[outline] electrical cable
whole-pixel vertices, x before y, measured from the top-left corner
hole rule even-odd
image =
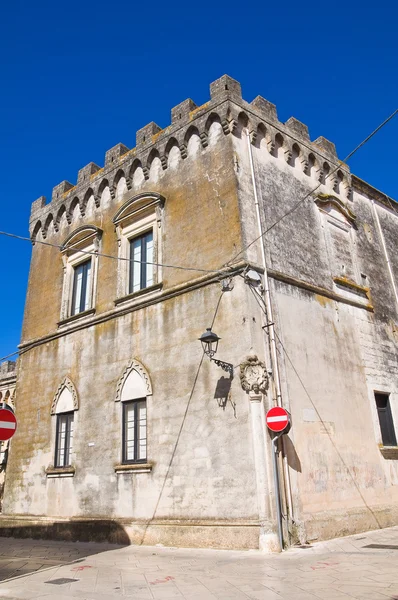
[[[14,356],[19,355],[19,356],[33,348],[37,344],[32,344],[20,351],[15,351],[1,358],[0,359],[0,363]],[[217,315],[218,309],[221,301],[222,295],[221,293],[212,321],[211,326],[212,328]],[[19,238],[22,236],[17,236],[14,234],[9,234],[4,232],[0,232],[0,234],[4,234],[13,237]],[[205,271],[205,272],[222,274],[223,271]],[[97,254],[93,252],[87,252],[87,254],[93,254],[101,256],[108,256],[102,254]],[[43,243],[53,246],[58,247],[62,247],[57,245],[44,242]],[[142,263],[145,264],[150,264],[159,265],[159,263]],[[22,238],[26,240],[30,240],[30,238]],[[111,258],[119,258],[117,257],[109,256]],[[190,270],[197,270],[195,269],[187,269]],[[174,267],[177,268],[183,268],[181,267]],[[141,262],[139,261],[133,261],[136,262]],[[124,260],[129,260],[128,258]]]
[[[316,187],[311,190],[302,198],[288,211],[278,219],[259,236],[249,243],[246,247],[241,250],[231,259],[224,266],[230,265],[233,262],[243,253],[261,238],[265,236],[270,231],[284,219],[291,214],[310,196],[324,183],[319,182]],[[398,113],[398,109],[397,109],[375,129],[359,144],[333,169],[325,176],[325,180],[333,175],[337,171],[362,147]]]
[[[5,356],[1,358],[0,359],[0,363],[1,363],[9,358],[19,354],[19,352],[18,350]]]
[[[213,270],[190,267],[186,267],[161,263],[146,261],[144,261],[111,255],[93,251],[88,251],[77,249],[82,254],[97,256],[117,260],[138,263],[144,265],[150,265],[167,268],[208,273],[219,273],[221,270]],[[19,235],[3,231],[0,231],[0,235],[25,241],[32,242],[32,239],[25,236],[19,236]],[[56,244],[39,240],[35,240],[36,243],[60,249],[61,251],[67,249],[62,245]]]

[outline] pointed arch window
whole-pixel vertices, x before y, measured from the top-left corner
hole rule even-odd
[[[121,458],[122,465],[137,464],[147,464],[147,405],[148,399],[152,394],[152,390],[150,380],[148,374],[143,366],[137,361],[133,360],[126,369],[121,378],[118,385],[116,400],[121,402],[121,427],[122,431],[121,440]]]
[[[73,445],[73,437],[74,415],[73,411],[68,413],[58,414],[56,428],[57,426],[56,436],[55,457],[54,466],[57,468],[71,466],[71,460]]]
[[[58,388],[53,401],[51,413],[55,418],[55,433],[54,456],[54,469],[66,469],[72,467],[73,459],[73,445],[75,422],[75,415],[78,408],[78,403],[77,394],[74,386],[69,378],[65,378]]]

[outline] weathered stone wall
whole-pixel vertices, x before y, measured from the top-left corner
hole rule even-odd
[[[237,404],[234,411],[229,401],[224,411],[214,396],[217,382],[223,373],[206,359],[201,368],[169,475],[165,478],[201,358],[201,349],[197,338],[203,328],[211,319],[220,294],[220,285],[213,285],[87,329],[73,333],[26,353],[20,358],[19,410],[24,412],[13,447],[11,472],[7,482],[7,499],[5,512],[60,517],[112,517],[148,520],[155,515],[157,519],[182,520],[241,522],[256,523],[257,514],[253,474],[253,456],[248,421],[248,402],[237,381],[234,382],[231,400]],[[115,401],[118,380],[132,357],[142,361],[151,377],[154,395],[148,399],[148,458],[153,464],[152,473],[116,474],[115,467],[121,460],[121,403]],[[77,470],[73,478],[47,478],[45,471],[54,461],[54,424],[50,412],[52,401],[58,385],[66,374],[72,379],[79,394],[79,409],[76,413],[73,463]],[[237,365],[250,350],[250,324],[236,324],[231,318],[236,306],[247,303],[246,289],[234,289],[223,297],[216,324],[223,333],[223,348],[233,348],[237,337],[240,341],[230,359]]]
[[[16,362],[7,360],[0,364],[0,402],[8,405],[15,411],[15,399],[16,375]],[[4,442],[0,442],[0,508],[1,506],[3,497],[5,476],[7,465],[9,449],[11,441],[6,441]]]
[[[386,459],[380,451],[381,437],[373,391],[389,391],[394,420],[398,425],[397,352],[397,307],[372,209],[371,198],[375,198],[394,272],[398,274],[398,265],[394,244],[398,217],[392,203],[386,207],[368,187],[368,197],[353,184],[353,191],[344,186],[336,188],[333,176],[313,192],[318,183],[319,173],[309,172],[306,164],[291,160],[289,153],[279,153],[262,142],[252,149],[264,231],[282,218],[263,238],[271,283],[271,291],[276,320],[277,343],[280,353],[285,406],[291,411],[293,426],[286,444],[294,500],[293,517],[302,538],[314,539],[390,525],[398,522],[398,461]],[[246,136],[233,138],[240,168],[238,174],[245,243],[258,237],[254,213],[253,185],[250,174]],[[246,250],[249,260],[260,263],[259,243]],[[306,196],[304,201],[287,217],[282,217]],[[343,227],[335,220],[339,213]]]

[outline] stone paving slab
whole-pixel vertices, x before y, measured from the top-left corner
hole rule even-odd
[[[290,549],[279,555],[269,555],[256,551],[232,551],[129,546],[123,547],[106,544],[61,542],[0,538],[0,600],[116,600],[126,598],[141,600],[328,600],[398,600],[398,527],[386,529]]]

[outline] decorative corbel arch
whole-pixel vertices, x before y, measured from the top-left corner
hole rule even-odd
[[[169,163],[169,155],[171,151],[173,148],[177,148],[181,158],[181,153],[180,144],[176,137],[171,137],[168,141],[165,147],[164,154],[161,158],[162,162],[162,165],[164,169],[168,167]]]
[[[51,227],[50,226],[52,222],[54,227],[54,221],[52,213],[51,213],[47,216],[43,229],[43,235],[44,239],[46,239],[49,227]]]
[[[67,212],[67,220],[69,224],[72,222],[73,215],[76,208],[78,205],[78,216],[80,217],[84,216],[82,211],[82,207],[81,202],[78,196],[75,196],[72,201]]]
[[[67,375],[62,382],[58,387],[53,400],[51,408],[51,415],[55,415],[58,401],[62,393],[65,388],[70,392],[73,400],[73,410],[78,410],[79,404],[77,392],[75,387],[73,383]]]
[[[98,207],[98,198],[96,198],[96,194],[94,193],[94,189],[91,187],[89,187],[86,192],[84,196],[82,205],[84,213],[86,212],[87,205],[89,200],[92,196],[94,199],[95,206]]]
[[[136,371],[141,378],[146,390],[146,396],[152,396],[152,386],[148,371],[146,369],[138,360],[132,359],[123,372],[117,384],[115,401],[119,401],[121,400],[123,388],[126,381],[133,371]]]
[[[102,195],[106,189],[107,187],[109,190],[109,194],[111,195],[109,180],[105,178],[99,183],[95,196],[96,204],[97,208],[99,207],[101,203]],[[98,205],[97,203],[98,200]]]
[[[56,231],[59,231],[62,218],[65,216],[65,220],[67,220],[67,213],[65,204],[62,204],[58,210],[56,217],[54,221],[54,227]]]
[[[40,220],[35,224],[31,237],[31,240],[33,245],[35,244],[36,238],[39,233],[42,229],[42,224]]]

